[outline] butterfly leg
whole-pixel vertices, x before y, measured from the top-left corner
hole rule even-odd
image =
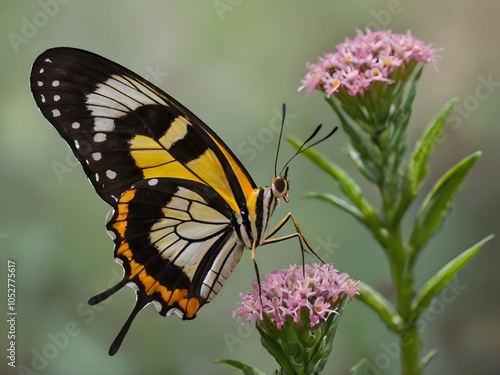
[[[256,278],[258,286],[259,294],[259,300],[261,307],[263,306],[262,299],[262,293],[261,284],[260,273],[258,265],[256,261],[256,250],[257,244],[256,246],[255,240],[252,246],[252,261],[254,265],[255,275],[256,273]]]
[[[301,246],[303,261],[304,259],[304,252],[308,251],[318,258],[323,264],[324,262],[319,256],[313,249],[307,240],[299,226],[298,222],[293,213],[289,212],[266,236],[262,244],[262,245],[279,242],[293,238],[298,238]],[[291,219],[296,231],[297,232],[286,235],[278,237],[272,238],[290,219]]]

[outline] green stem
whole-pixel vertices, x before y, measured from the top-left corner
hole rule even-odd
[[[416,326],[412,325],[412,326],[405,330],[401,332],[399,336],[400,338],[401,351],[402,355],[401,363],[402,375],[421,375],[421,367],[419,361],[419,356],[421,347],[421,343]]]
[[[397,332],[401,348],[401,371],[402,375],[420,375],[421,371],[419,363],[419,356],[421,347],[421,343],[418,331],[415,322],[415,317],[412,312],[411,304],[414,296],[413,283],[413,269],[409,263],[410,253],[409,249],[405,245],[402,238],[400,221],[393,223],[388,227],[388,232],[387,253],[389,257],[391,272],[396,294],[398,312],[403,320],[402,329]],[[384,210],[386,210],[386,219],[390,221],[390,210],[392,206],[389,202],[384,202]]]

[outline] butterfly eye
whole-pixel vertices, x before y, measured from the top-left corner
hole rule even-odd
[[[273,195],[277,198],[283,198],[287,203],[288,199],[288,185],[287,180],[283,177],[277,177],[273,180],[272,185],[272,191]]]

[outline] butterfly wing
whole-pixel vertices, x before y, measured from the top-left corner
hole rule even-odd
[[[123,194],[115,208],[109,213],[107,226],[111,236],[115,242],[115,256],[124,264],[125,276],[122,282],[92,298],[89,303],[93,305],[103,300],[128,283],[132,283],[137,291],[137,301],[132,313],[110,348],[110,355],[116,353],[135,316],[146,305],[153,302],[162,316],[175,311],[185,319],[193,319],[199,308],[214,298],[232,272],[241,257],[243,245],[232,228],[234,216],[228,204],[210,187],[194,181],[161,178],[140,181]]]
[[[187,319],[193,319],[200,307],[214,298],[239,261],[243,247],[234,231],[235,213],[246,209],[246,202],[256,187],[248,173],[234,155],[213,131],[186,108],[158,88],[127,69],[93,53],[71,48],[56,48],[45,51],[37,58],[31,71],[31,86],[34,98],[42,113],[67,142],[80,162],[97,193],[114,208],[108,217],[108,230],[115,243],[115,257],[123,265],[125,272],[123,281],[89,300],[94,305],[128,284],[137,290],[137,302],[130,316],[110,349],[110,355],[115,353],[134,318],[145,305],[153,302],[162,316],[174,310]]]
[[[122,193],[135,183],[143,179],[161,177],[181,178],[212,186],[230,205],[235,212],[241,207],[256,186],[248,173],[235,156],[217,135],[197,117],[174,99],[152,84],[124,67],[93,53],[77,49],[62,47],[47,50],[36,59],[32,69],[30,82],[34,98],[42,113],[52,124],[69,145],[82,165],[90,181],[100,196],[109,204],[114,205]]]

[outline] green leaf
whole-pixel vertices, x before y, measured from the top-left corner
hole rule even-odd
[[[357,214],[354,216],[368,227],[379,242],[384,246],[386,242],[386,238],[384,234],[383,227],[373,207],[365,200],[360,187],[356,183],[342,168],[314,149],[307,149],[302,153],[321,169],[334,178],[341,190],[349,199],[359,211],[361,215]],[[355,213],[350,208],[334,198],[330,203],[339,204],[344,211],[350,211],[351,215]],[[288,138],[289,141],[297,150],[303,143],[292,138]]]
[[[390,165],[392,170],[394,174],[398,174],[401,168],[400,167],[403,159],[405,155],[407,149],[406,140],[406,128],[402,126],[396,125],[396,128],[391,136],[391,141],[389,145],[389,150],[391,162]]]
[[[215,361],[215,363],[219,364],[220,363],[224,363],[230,365],[239,369],[243,371],[244,375],[266,375],[265,373],[255,368],[238,361],[229,359],[220,359]]]
[[[337,310],[337,312],[330,315],[325,323],[320,325],[322,337],[320,350],[316,351],[310,362],[315,364],[314,372],[308,372],[312,374],[317,374],[321,373],[327,362],[333,347],[333,342],[340,319],[343,315],[344,308],[351,302],[351,297],[344,296]],[[309,365],[306,369],[311,367]]]
[[[355,217],[357,219],[363,222],[363,216],[359,210],[355,207],[344,200],[331,193],[312,192],[308,192],[304,194],[307,197],[315,198],[332,204]]]
[[[368,369],[369,369],[368,365],[368,361],[366,358],[362,358],[359,362],[350,369],[350,374],[353,375],[363,375],[368,374]]]
[[[409,160],[407,172],[408,176],[410,193],[413,195],[417,194],[428,173],[428,167],[427,162],[442,134],[442,130],[448,118],[454,109],[458,99],[454,98],[447,103],[430,122],[420,139],[416,144]]]
[[[357,168],[368,180],[378,185],[381,181],[383,177],[383,173],[379,167],[372,161],[363,157],[356,149],[349,144],[349,155]]]
[[[405,102],[400,106],[399,106],[394,115],[394,119],[396,130],[403,128],[404,129],[407,125],[411,116],[412,108],[413,103],[416,96],[418,82],[422,73],[423,69],[423,64],[415,71]],[[394,144],[391,145],[394,146]]]
[[[260,334],[260,339],[263,346],[276,360],[281,367],[282,371],[286,374],[293,374],[294,369],[292,365],[289,361],[290,358],[284,353],[279,339],[272,338],[260,324],[258,321],[255,326]],[[266,324],[265,319],[268,319],[264,313],[264,324]],[[270,322],[267,322],[268,327],[269,326]]]
[[[476,152],[461,161],[448,171],[438,180],[425,199],[420,208],[410,241],[410,246],[412,254],[412,258],[415,258],[419,251],[429,239],[441,226],[452,206],[453,200],[470,169],[481,155],[481,152]]]
[[[373,213],[374,211],[372,207],[368,205],[363,196],[361,189],[351,177],[339,166],[317,151],[312,149],[307,149],[302,153],[320,168],[332,177],[333,177],[338,184],[341,190],[364,215]],[[289,142],[297,149],[302,145],[302,143],[293,138],[289,138]]]
[[[429,306],[432,300],[455,276],[479,251],[484,245],[494,237],[493,235],[489,235],[481,241],[466,250],[441,268],[425,285],[418,293],[415,297],[412,303],[413,316],[417,317]]]
[[[433,349],[427,353],[422,359],[420,362],[420,369],[422,369],[422,371],[437,354],[437,349]]]
[[[392,176],[397,174],[406,151],[406,131],[408,123],[411,117],[413,103],[416,96],[417,90],[418,82],[423,70],[423,66],[420,66],[414,73],[410,86],[405,97],[402,95],[394,95],[398,102],[402,102],[401,104],[395,103],[396,109],[394,113],[393,118],[390,122],[388,142],[386,149],[386,153],[390,155],[391,160],[390,165]],[[403,83],[402,87],[403,91],[405,86]]]
[[[368,138],[366,133],[361,130],[362,127],[358,124],[351,124],[351,120],[345,116],[343,111],[339,108],[335,99],[325,98],[327,102],[337,115],[342,125],[343,131],[349,136],[353,148],[360,154],[363,159],[370,160],[380,165],[380,155],[374,144]],[[355,105],[347,106],[347,108],[359,108]],[[351,113],[350,118],[358,118],[358,116],[354,116]]]
[[[409,206],[413,201],[426,179],[428,172],[428,160],[436,144],[441,137],[443,128],[448,118],[452,112],[458,100],[456,98],[449,101],[434,117],[429,123],[412,151],[405,171],[401,177],[405,181],[405,185],[400,202],[394,215],[394,219],[397,221],[403,216]]]
[[[402,328],[403,321],[392,304],[381,294],[369,285],[361,281],[360,280],[358,287],[359,295],[356,297],[374,310],[380,317],[392,332],[399,332]]]

